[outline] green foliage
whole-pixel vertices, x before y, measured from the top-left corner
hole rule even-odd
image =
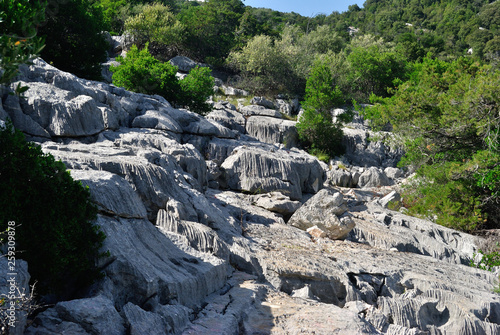
[[[149,41],[149,49],[152,54],[168,60],[177,55],[183,46],[185,41],[186,29],[175,17],[168,7],[158,3],[144,6],[139,14],[128,19],[125,23],[125,29],[133,38],[136,45],[142,47]]]
[[[180,81],[180,85],[184,97],[181,103],[186,107],[200,114],[204,115],[211,111],[211,105],[206,102],[209,96],[213,94],[213,88],[215,84],[214,79],[211,75],[211,70],[206,67],[197,67],[192,69],[186,77]]]
[[[479,250],[478,254],[474,253],[473,258],[476,258],[480,253],[481,257],[481,258],[478,263],[475,263],[473,259],[470,262],[470,266],[473,267],[478,268],[483,270],[492,271],[494,267],[500,266],[500,253],[497,251],[493,251],[489,253],[486,253],[481,250]]]
[[[180,21],[187,29],[186,41],[183,51],[189,56],[202,61],[211,60],[213,64],[216,59],[218,64],[212,65],[222,65],[222,61],[226,58],[230,51],[237,43],[235,34],[236,30],[239,25],[239,21],[245,10],[244,4],[239,0],[207,0],[199,6],[191,6],[184,9],[179,13],[178,17]]]
[[[467,231],[472,231],[484,227],[496,227],[500,223],[499,198],[500,175],[499,170],[500,160],[499,141],[500,121],[498,117],[500,102],[499,71],[487,66],[481,66],[470,59],[462,58],[452,62],[447,62],[436,59],[425,58],[422,63],[417,64],[408,81],[399,83],[392,98],[371,98],[377,105],[365,112],[365,117],[369,118],[373,125],[381,127],[390,122],[397,137],[407,152],[401,164],[419,166],[420,182],[407,190],[405,201],[411,213],[430,218],[436,217],[436,222],[451,227]]]
[[[319,152],[332,156],[342,153],[342,139],[343,133],[341,129],[343,122],[348,121],[349,114],[338,116],[334,122],[331,112],[334,107],[344,103],[343,96],[335,82],[332,74],[327,62],[323,59],[318,59],[314,65],[307,81],[305,101],[303,102],[304,111],[296,126],[300,139],[306,143],[313,152]]]
[[[110,68],[113,73],[113,83],[117,86],[123,87],[129,90],[141,93],[150,94],[157,94],[162,96],[170,102],[175,105],[188,108],[201,114],[208,112],[211,107],[205,102],[213,92],[214,79],[210,74],[210,69],[206,68],[196,68],[192,70],[185,79],[180,81],[176,78],[177,68],[169,63],[159,61],[150,54],[148,50],[148,43],[141,51],[135,45],[131,47],[125,58],[119,56],[116,60],[122,64]]]
[[[62,70],[70,72],[80,77],[97,80],[101,78],[101,63],[106,62],[108,45],[102,32],[107,30],[104,19],[101,7],[88,1],[82,0],[66,0],[68,1],[55,2],[46,8],[46,15],[47,21],[39,29],[39,36],[45,36],[46,45],[41,54],[42,58]]]
[[[44,21],[45,1],[13,0],[2,0],[0,4],[0,86],[10,83],[14,77],[18,74],[18,69],[21,64],[29,64],[31,60],[39,54],[43,47],[43,39],[37,36],[36,28],[40,23]]]
[[[51,293],[63,298],[68,298],[94,281],[100,274],[94,265],[99,255],[99,251],[105,236],[92,222],[96,215],[96,207],[91,203],[89,190],[83,187],[81,183],[73,180],[62,162],[56,160],[50,155],[44,154],[39,146],[25,141],[24,136],[20,131],[15,131],[9,123],[6,128],[0,130],[0,182],[2,186],[0,194],[0,231],[7,230],[9,221],[16,222],[15,235],[17,256],[27,261],[32,278],[37,281],[41,293]]]

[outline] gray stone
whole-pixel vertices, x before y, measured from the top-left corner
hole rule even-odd
[[[135,305],[131,303],[127,303],[123,308],[123,314],[125,315],[126,321],[129,326],[130,335],[143,335],[141,334],[160,335],[170,333],[168,325],[164,319],[158,314],[146,311]]]
[[[340,220],[340,217],[346,212],[347,208],[344,202],[343,196],[340,192],[329,189],[323,189],[310,199],[294,213],[288,222],[288,224],[303,230],[316,226],[327,234],[330,239],[344,239],[354,227],[354,222],[351,220]]]
[[[358,183],[357,183],[359,187],[363,188],[374,187],[388,186],[393,183],[388,179],[386,175],[378,169],[373,166],[365,171],[360,175]]]
[[[380,198],[379,202],[381,205],[381,206],[386,208],[391,204],[399,203],[401,201],[401,197],[400,194],[395,191],[392,191],[381,199]]]
[[[327,172],[327,181],[330,185],[334,186],[345,187],[353,187],[352,175],[349,171],[342,169],[333,169]]]
[[[207,295],[221,288],[224,284],[227,272],[227,263],[220,259],[207,253],[202,253],[188,247],[179,248],[163,233],[147,220],[112,218],[98,215],[97,223],[107,236],[103,246],[103,250],[109,250],[111,256],[101,260],[100,264],[107,278],[101,285],[106,294],[111,297],[117,306],[122,306],[129,302],[141,306],[152,298],[160,304],[177,303],[192,308],[200,304]]]
[[[250,102],[250,104],[255,105],[257,105],[265,107],[267,109],[274,109],[275,107],[273,102],[269,100],[264,97],[253,97]]]
[[[132,127],[143,128],[149,128],[170,131],[176,133],[182,133],[182,128],[178,125],[176,121],[164,113],[160,111],[153,110],[149,110],[143,115],[137,116],[132,123]]]
[[[3,104],[6,114],[11,119],[13,124],[15,128],[20,130],[27,134],[39,137],[50,138],[50,134],[32,118],[28,115],[24,114],[21,108],[19,99],[18,97],[9,95],[5,100]],[[4,118],[7,120],[7,117]]]
[[[177,56],[173,58],[168,61],[173,65],[178,67],[179,71],[187,73],[194,68],[198,66],[201,67],[206,67],[206,65],[199,63],[198,63],[187,57],[183,56]]]
[[[71,176],[76,180],[80,180],[84,186],[90,187],[92,201],[98,205],[100,211],[111,215],[115,215],[126,218],[147,218],[146,208],[137,194],[132,188],[129,182],[117,175],[105,171],[85,170],[70,170]]]
[[[206,118],[217,122],[227,128],[238,132],[244,135],[245,131],[246,120],[242,114],[234,110],[228,109],[217,109],[207,114]]]
[[[277,108],[280,112],[282,114],[286,115],[291,116],[293,112],[293,108],[291,104],[290,104],[286,101],[282,99],[276,99],[276,104]]]
[[[246,129],[247,133],[262,142],[271,144],[278,143],[283,143],[287,148],[296,147],[299,140],[297,131],[295,126],[296,122],[287,120],[272,118],[274,117],[260,116],[253,116],[248,118],[246,125]]]
[[[388,167],[384,169],[384,173],[385,173],[387,177],[394,180],[402,177],[403,173],[401,169],[392,167]]]
[[[250,93],[244,90],[232,87],[224,85],[222,85],[221,88],[223,92],[226,96],[248,96],[249,94]]]
[[[282,118],[281,114],[279,111],[272,109],[268,109],[263,106],[257,105],[249,105],[241,108],[240,107],[240,112],[245,116],[267,116],[280,119]]]
[[[302,205],[299,201],[293,201],[288,197],[279,192],[271,192],[269,193],[255,196],[255,202],[257,206],[264,208],[272,212],[275,212],[283,215],[288,218]]]
[[[102,296],[98,296],[96,297],[60,302],[54,307],[58,316],[61,320],[74,323],[79,325],[89,333],[94,334],[100,334],[121,335],[125,334],[125,329],[123,320],[115,308],[112,301]]]
[[[275,149],[270,151],[263,148],[242,146],[234,149],[232,154],[225,160],[221,166],[224,174],[224,182],[231,190],[241,190],[251,192],[262,192],[279,191],[294,200],[300,200],[303,192],[316,193],[322,186],[325,178],[323,170],[317,159],[303,152],[297,151],[288,151]]]

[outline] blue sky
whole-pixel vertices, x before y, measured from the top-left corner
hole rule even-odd
[[[362,7],[364,0],[360,1],[354,0],[243,0],[243,3],[248,6],[257,7],[271,8],[271,9],[283,12],[295,12],[305,16],[314,16],[320,13],[328,15],[335,11],[342,12],[347,11],[349,5],[357,3],[359,7]]]

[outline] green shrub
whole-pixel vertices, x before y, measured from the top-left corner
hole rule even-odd
[[[37,56],[43,47],[43,39],[37,36],[36,27],[44,21],[45,2],[41,1],[17,0],[3,0],[0,3],[0,66],[0,85],[8,84],[17,75],[19,65],[29,63],[31,59]]]
[[[5,128],[0,130],[0,212],[0,231],[5,231],[10,227],[9,222],[15,222],[16,258],[27,260],[32,280],[38,281],[39,292],[43,294],[51,293],[61,298],[68,298],[97,279],[100,274],[94,265],[105,236],[92,221],[96,216],[96,208],[90,201],[90,192],[77,181],[73,180],[62,162],[54,160],[53,156],[43,153],[39,146],[26,142],[23,134],[8,124]]]
[[[211,75],[211,70],[206,67],[196,67],[190,71],[188,75],[183,79],[180,82],[181,89],[183,93],[183,98],[181,104],[198,113],[204,115],[211,111],[211,105],[206,102],[209,96],[213,94],[213,88],[215,84],[214,79]]]
[[[474,258],[480,254],[481,258],[478,263],[475,263],[473,259],[470,262],[470,266],[489,271],[493,271],[494,266],[495,267],[500,266],[500,254],[498,251],[494,251],[487,253],[486,253],[481,250],[479,250],[478,254],[474,253]],[[497,247],[498,249],[498,245],[497,243]]]
[[[134,45],[127,54],[125,58],[119,56],[117,59],[121,64],[115,67],[110,67],[113,74],[113,82],[116,86],[120,86],[132,91],[148,94],[157,94],[162,96],[175,106],[187,108],[200,114],[206,114],[210,109],[210,105],[205,102],[213,92],[214,80],[210,73],[210,68],[195,68],[182,80],[178,80],[176,76],[177,68],[169,63],[159,61],[150,54],[148,50],[148,43],[141,51]]]
[[[331,111],[334,107],[343,103],[343,97],[325,60],[320,58],[315,63],[307,80],[305,101],[303,102],[304,111],[296,126],[300,139],[305,142],[305,145],[314,151],[319,151],[331,157],[343,153],[342,141],[343,133],[341,128],[343,123],[348,121],[350,113],[337,117],[334,123]]]

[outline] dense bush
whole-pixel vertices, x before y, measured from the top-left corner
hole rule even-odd
[[[304,111],[297,124],[297,130],[300,138],[310,149],[312,153],[316,154],[320,153],[332,156],[342,153],[342,138],[343,134],[341,128],[344,121],[347,121],[348,114],[337,117],[334,123],[332,112],[333,108],[344,103],[343,96],[335,81],[328,64],[324,59],[318,59],[312,68],[311,73],[307,81],[305,100],[303,104]]]
[[[125,58],[119,56],[117,59],[121,64],[115,67],[110,67],[113,72],[113,83],[132,91],[148,94],[157,94],[162,96],[175,106],[188,108],[198,113],[203,114],[209,112],[210,106],[205,102],[213,92],[214,80],[210,73],[210,69],[206,68],[194,68],[183,81],[176,78],[177,68],[169,63],[160,61],[155,58],[149,53],[147,43],[145,48],[140,50],[134,45],[127,54]]]
[[[389,122],[393,125],[394,131],[407,151],[402,164],[417,166],[420,180],[405,192],[406,201],[411,213],[433,219],[437,222],[455,228],[467,231],[472,231],[485,227],[498,227],[500,223],[500,147],[499,143],[500,120],[498,116],[500,109],[500,88],[499,84],[500,72],[489,66],[482,66],[465,57],[452,62],[447,62],[429,58],[425,58],[422,63],[417,64],[408,81],[400,84],[391,98],[373,99],[378,105],[364,114],[376,125],[382,126]]]
[[[37,36],[36,28],[40,23],[44,21],[45,3],[41,1],[17,0],[5,0],[0,2],[0,69],[0,85],[8,84],[17,74],[19,65],[27,63],[40,52],[43,47],[43,39]]]
[[[94,265],[105,236],[92,222],[96,215],[96,208],[90,201],[90,192],[79,183],[73,180],[62,162],[56,160],[50,155],[44,154],[39,146],[25,141],[23,134],[9,126],[0,130],[0,213],[0,231],[7,231],[9,221],[15,221],[16,257],[27,261],[32,279],[38,281],[39,292],[56,294],[60,298],[69,298],[78,290],[83,288],[99,277],[99,272]]]
[[[185,40],[186,32],[186,28],[175,17],[168,7],[158,3],[144,6],[139,14],[129,18],[125,23],[125,29],[127,33],[131,35],[135,44],[140,47],[144,47],[149,41],[149,46],[148,50],[155,56],[167,60],[177,55],[182,48]]]
[[[70,72],[80,77],[91,79],[101,79],[101,63],[106,62],[108,45],[102,33],[106,28],[101,7],[84,0],[66,0],[68,1],[51,2],[46,10],[46,16],[47,20],[39,29],[39,36],[45,36],[46,45],[41,54],[45,61],[50,62],[59,69]]]

